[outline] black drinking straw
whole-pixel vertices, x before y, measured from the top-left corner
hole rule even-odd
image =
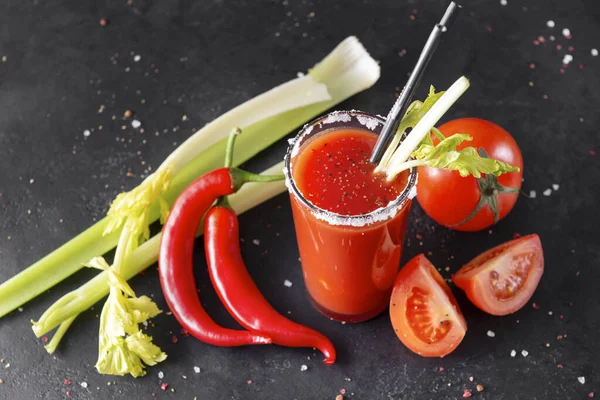
[[[441,40],[441,35],[448,30],[456,18],[459,10],[462,7],[453,1],[451,2],[439,23],[435,25],[403,90],[390,111],[374,148],[370,159],[371,163],[376,164],[380,161],[388,146],[392,140],[419,84],[426,68]]]

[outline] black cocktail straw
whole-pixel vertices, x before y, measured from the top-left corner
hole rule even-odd
[[[461,6],[454,2],[451,2],[439,23],[435,25],[403,90],[390,111],[375,146],[370,159],[371,163],[376,164],[380,161],[388,146],[393,138],[419,84],[426,68],[440,42],[442,33],[446,32],[455,19]]]

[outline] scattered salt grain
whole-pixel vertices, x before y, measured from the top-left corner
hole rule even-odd
[[[577,378],[578,380],[581,384],[585,384],[585,377],[581,376]]]
[[[552,184],[552,187],[554,191],[558,191],[559,189],[559,184]]]
[[[570,30],[567,28],[563,29],[562,32],[563,36],[567,37],[571,36],[571,34]]]
[[[491,338],[495,337],[495,332],[494,332],[490,330],[487,331],[487,336],[489,337],[493,337]]]
[[[163,379],[164,377],[164,373],[161,371],[158,372],[158,377],[159,379]]]
[[[552,192],[552,189],[549,188],[545,190],[544,189],[543,194],[545,196],[550,196]]]
[[[256,239],[255,238],[252,242],[253,244],[258,246],[259,244],[260,246],[260,240]]]
[[[85,382],[81,382],[80,385],[82,388],[86,388],[88,387],[88,383],[84,381]]]
[[[503,6],[506,6],[507,4],[507,0],[500,0],[500,4]]]
[[[521,353],[523,357],[527,357],[529,353],[528,351],[524,350],[523,349]]]
[[[573,60],[573,56],[570,54],[565,54],[562,61],[563,64],[567,65]]]
[[[286,279],[284,282],[284,286],[289,287],[287,288],[292,287],[293,283],[290,281]]]
[[[23,307],[18,307],[18,311],[21,312],[25,311],[24,310]]]
[[[84,130],[83,134],[84,136],[85,137],[89,137],[91,133],[90,130]]]
[[[591,55],[595,57],[596,56],[598,56],[599,52],[596,48],[592,48],[594,49],[591,49]]]
[[[200,373],[201,371],[200,367],[196,366],[193,367],[195,373]]]
[[[135,63],[136,62],[139,62],[141,60],[141,56],[139,55],[135,55],[133,59]]]
[[[131,126],[135,129],[136,129],[140,127],[141,126],[141,122],[138,120],[134,119],[133,121],[132,119]]]
[[[305,365],[301,365],[300,369],[301,371],[305,371],[309,368]]]
[[[550,28],[554,28],[555,26],[555,22],[552,20],[548,20],[546,24],[548,28],[549,27]]]
[[[535,190],[531,190],[529,194],[531,198],[536,198],[536,192]]]

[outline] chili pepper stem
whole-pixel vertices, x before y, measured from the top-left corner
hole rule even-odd
[[[222,196],[224,197],[220,197],[216,202],[213,207],[223,207],[225,208],[232,209],[232,208],[229,201],[228,196]]]
[[[236,137],[242,133],[242,131],[238,126],[231,131],[228,139],[225,157],[225,168],[230,168],[230,173],[232,181],[232,187],[236,192],[244,183],[253,182],[271,182],[283,180],[286,178],[283,174],[277,175],[263,175],[251,173],[237,168],[232,168],[233,155],[235,142]]]
[[[237,127],[232,130],[232,131],[229,136],[228,139],[225,156],[225,164],[224,166],[228,168],[232,166],[233,160],[233,152],[235,141],[238,135],[242,134],[242,130],[238,127]]]
[[[284,174],[276,175],[261,175],[252,173],[236,168],[230,168],[230,174],[232,183],[232,187],[236,192],[242,186],[246,183],[251,182],[271,182],[284,180],[285,178]]]

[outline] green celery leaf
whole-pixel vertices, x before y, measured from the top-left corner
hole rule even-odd
[[[444,91],[436,93],[434,87],[430,85],[430,90],[427,98],[422,102],[418,100],[413,102],[408,108],[406,113],[401,122],[397,131],[399,134],[403,133],[406,129],[415,127],[420,120],[431,108],[439,99],[444,93]]]
[[[456,150],[456,147],[464,141],[468,141],[473,140],[471,136],[464,134],[456,134],[442,140],[436,147],[432,143],[430,139],[427,143],[423,143],[412,153],[412,157],[420,161],[419,165],[426,165],[431,167],[457,171],[464,177],[471,175],[477,178],[481,178],[481,174],[492,174],[497,176],[509,172],[519,171],[519,168],[510,165],[504,162],[489,158],[481,157],[474,147],[467,147],[461,150]]]

